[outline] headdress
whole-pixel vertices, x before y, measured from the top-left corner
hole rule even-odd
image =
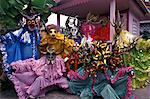
[[[22,18],[23,16],[22,20],[20,20],[21,25],[24,27],[24,25],[28,26],[29,30],[33,31],[37,25],[38,24],[37,20],[38,21],[39,18],[40,20],[40,14],[36,13],[32,7],[31,2],[31,0],[30,0],[28,4],[26,6],[22,11],[22,12],[19,13],[22,15]]]

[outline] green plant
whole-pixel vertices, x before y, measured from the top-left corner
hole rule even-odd
[[[48,19],[47,18],[50,14],[50,9],[47,7],[50,5],[56,6],[56,3],[52,0],[4,0],[0,0],[0,28],[1,30],[4,29],[3,31],[14,30],[18,27],[18,22],[17,22],[21,16],[20,12],[22,12],[24,7],[29,4],[30,1],[31,1],[31,5],[32,7],[35,11],[36,12],[41,14],[43,19],[44,20]]]

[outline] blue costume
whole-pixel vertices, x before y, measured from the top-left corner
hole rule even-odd
[[[1,48],[2,52],[3,56],[4,55],[3,59],[4,67],[5,70],[4,70],[7,74],[9,73],[10,75],[12,71],[11,70],[9,64],[15,61],[20,60],[24,60],[30,58],[32,58],[39,59],[40,55],[39,57],[39,52],[37,46],[39,42],[40,44],[40,38],[39,31],[36,27],[33,31],[30,31],[26,25],[25,26],[16,31],[7,33],[5,36],[1,36],[1,40],[3,44],[3,48]]]

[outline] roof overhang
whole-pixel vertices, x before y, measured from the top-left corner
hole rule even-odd
[[[142,24],[148,23],[149,25],[150,21],[150,20],[146,20],[148,21],[140,21],[141,25]]]
[[[141,6],[141,10],[146,14],[147,13],[149,13],[149,11],[144,1],[142,0],[136,0],[135,1],[139,6],[140,8]],[[134,0],[133,0],[133,1],[134,1]]]
[[[74,16],[78,15],[80,19],[81,18],[85,18],[87,14],[89,11],[93,13],[93,14],[104,15],[109,15],[110,9],[110,1],[112,0],[61,0],[58,2],[58,6],[52,8],[51,10],[56,13],[62,14],[70,16]],[[145,2],[144,4],[143,0],[116,0],[117,9],[120,11],[124,11],[129,9],[131,9],[129,8],[133,6],[130,6],[130,2],[134,2],[134,4],[138,5],[139,9],[141,13],[139,14],[143,14],[143,16],[147,15],[148,17],[147,12],[148,14],[148,9],[146,7]],[[150,20],[150,17],[149,18]]]

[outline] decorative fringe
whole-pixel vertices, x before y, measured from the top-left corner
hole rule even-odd
[[[132,77],[128,76],[127,81],[127,89],[125,99],[130,99],[130,98],[132,94]]]
[[[23,93],[23,90],[22,90],[20,85],[23,85],[23,82],[22,84],[13,76],[11,80],[14,84],[15,90],[16,88],[17,95],[19,98],[20,99],[27,99],[27,94]]]
[[[121,77],[127,73],[133,70],[132,67],[129,67],[125,68],[120,68],[118,72],[115,77],[111,82],[113,84],[121,78],[119,77]],[[132,76],[128,76],[127,81],[127,89],[125,99],[130,99],[130,98],[132,95]]]
[[[0,50],[2,51],[3,59],[3,65],[2,66],[3,70],[6,74],[9,80],[10,79],[11,81],[12,75],[11,71],[11,67],[7,62],[7,55],[8,57],[6,49],[5,44],[1,44],[3,45],[0,45]]]
[[[125,68],[120,68],[113,80],[110,82],[113,84],[121,77],[127,73],[133,70],[132,67],[127,67]]]
[[[68,72],[68,75],[70,78],[71,79],[75,78],[73,79],[79,79],[84,80],[88,78],[89,77],[89,73],[85,71],[84,73],[86,74],[83,76],[82,77],[79,73],[78,75],[78,72],[73,72],[75,71],[71,70]]]

